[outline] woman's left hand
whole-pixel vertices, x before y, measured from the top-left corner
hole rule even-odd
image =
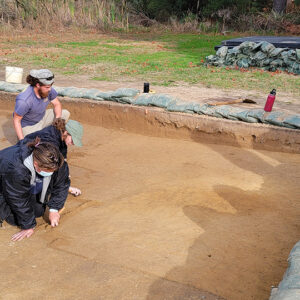
[[[26,229],[22,230],[19,232],[13,235],[11,240],[14,241],[19,241],[25,238],[25,237],[28,238],[34,233],[34,229],[32,228],[30,229]]]
[[[52,227],[58,226],[59,224],[60,215],[59,212],[49,212],[49,217],[50,223]]]

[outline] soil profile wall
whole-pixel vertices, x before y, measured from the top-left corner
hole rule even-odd
[[[192,115],[180,113],[167,112],[159,108],[134,106],[104,101],[98,101],[83,99],[60,98],[63,107],[71,112],[71,118],[87,124],[113,129],[123,130],[144,135],[192,140],[198,142],[229,145],[250,148],[285,152],[298,153],[300,146],[300,134],[299,130],[290,129],[261,124],[254,124],[215,118],[201,115]],[[10,109],[13,111],[16,94],[0,92],[0,109]]]

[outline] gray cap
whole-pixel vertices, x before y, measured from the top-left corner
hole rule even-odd
[[[68,120],[67,124],[66,125],[66,129],[68,132],[72,137],[73,142],[75,146],[77,146],[81,147],[82,145],[82,144],[83,126],[78,122],[74,120]]]
[[[42,84],[47,85],[52,85],[54,82],[54,75],[51,71],[47,69],[43,69],[37,70],[34,69],[30,71],[30,75],[35,78],[39,80]]]

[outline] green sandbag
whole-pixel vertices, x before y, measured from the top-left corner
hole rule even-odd
[[[284,120],[288,115],[287,113],[278,111],[273,111],[275,112],[272,112],[265,114],[264,121],[264,123],[266,123],[278,126],[291,128],[295,128],[297,127],[288,124],[284,124],[283,122]]]
[[[215,107],[215,112],[216,116],[221,117],[232,120],[239,120],[237,116],[236,116],[239,112],[243,111],[243,109],[238,107],[234,107],[229,105],[221,105]]]
[[[68,97],[77,97],[75,96],[76,92],[74,93],[74,89],[76,91],[76,88],[74,87],[65,87],[67,88],[62,88],[60,89],[58,94],[59,96]]]
[[[131,88],[120,88],[115,91],[107,92],[101,92],[97,94],[97,97],[99,97],[105,100],[112,101],[120,103],[124,103],[131,104],[135,101],[135,97],[138,95],[139,91],[139,90]]]
[[[259,121],[256,118],[249,116],[249,110],[245,109],[244,110],[236,114],[237,118],[242,121],[244,121],[250,123],[256,123]]]
[[[275,67],[277,69],[278,67],[282,67],[284,63],[282,59],[275,59],[271,61],[270,64],[271,67]]]
[[[296,53],[296,57],[299,62],[300,62],[300,49],[295,49]]]
[[[282,53],[280,52],[287,51],[287,48],[275,48],[269,53],[269,57],[277,57]]]
[[[300,116],[298,115],[290,115],[286,117],[285,117],[283,121],[284,126],[292,126],[294,128],[300,128]]]
[[[227,54],[228,50],[228,47],[226,46],[222,46],[224,47],[221,47],[217,50],[216,55],[217,56],[223,58],[225,58]]]
[[[97,89],[89,89],[85,92],[84,97],[84,98],[98,100],[103,100],[103,98],[99,96],[99,92],[101,92]]]
[[[212,116],[216,117],[221,118],[221,116],[217,114],[216,113],[216,107],[214,106],[212,106],[208,104],[203,104],[203,105],[199,107],[198,105],[197,107],[197,111],[196,111],[194,106],[194,111],[195,111],[199,114],[203,114],[205,115]]]
[[[231,54],[236,55],[240,53],[241,53],[241,51],[239,47],[237,46],[235,47],[231,48],[233,49],[228,49],[228,54]]]
[[[275,48],[276,47],[272,44],[268,42],[262,42],[261,47],[260,47],[262,52],[267,53],[265,54],[270,54]]]
[[[250,64],[250,60],[246,58],[241,58],[243,59],[239,59],[236,63],[238,67],[243,68],[248,68]]]
[[[289,67],[288,71],[289,69],[289,72],[296,74],[300,74],[300,63],[295,62]]]
[[[248,111],[248,116],[252,118],[254,118],[258,121],[256,122],[263,122],[265,113],[266,112],[262,109],[252,109]]]
[[[170,95],[161,94],[157,94],[159,95],[155,95],[152,99],[151,105],[153,106],[165,108],[169,107],[169,105],[174,104],[177,102],[177,98],[169,96]]]
[[[296,51],[292,49],[287,52],[287,57],[288,55],[289,60],[296,61],[297,57],[296,55]]]
[[[267,57],[267,56],[264,52],[260,51],[259,51],[254,55],[253,59],[257,61],[262,61],[266,59]]]
[[[93,97],[89,97],[89,95],[91,92],[91,90],[86,88],[78,88],[74,87],[64,88],[56,88],[55,86],[55,88],[58,93],[58,95],[63,96],[74,98],[87,98],[94,99]],[[99,92],[98,89],[97,91]]]
[[[247,56],[251,55],[253,51],[256,47],[256,43],[254,42],[248,41],[246,41],[240,44],[240,50],[242,53],[247,55]]]
[[[164,94],[142,94],[135,100],[133,104],[137,105],[146,106],[155,106],[165,108],[170,104],[174,102],[176,102],[176,98],[174,98],[168,95]]]
[[[136,97],[138,95],[139,91],[139,90],[132,88],[120,88],[113,92],[112,91],[111,97],[117,98],[126,97]]]
[[[206,57],[207,62],[208,61],[212,61],[215,57],[214,55],[210,55]]]
[[[57,91],[59,96],[69,97],[72,98],[86,98],[90,99],[101,100],[96,96],[99,92],[99,90],[97,89],[92,89],[80,88],[72,87],[58,88],[54,87]]]
[[[24,90],[29,86],[27,85],[19,84],[4,82],[1,85],[1,90],[5,91],[6,92],[18,93],[23,91]]]
[[[5,90],[6,82],[2,81],[0,81],[0,90],[3,91]]]
[[[167,106],[166,110],[173,112],[181,112],[188,113],[192,114],[195,113],[194,108],[195,103],[179,102],[174,102],[172,103],[171,103]]]
[[[98,90],[98,91],[99,92],[94,95],[98,98],[104,99],[102,100],[107,100],[107,101],[111,100],[111,97],[112,91],[107,92],[103,92]]]

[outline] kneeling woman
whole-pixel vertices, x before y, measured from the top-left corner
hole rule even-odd
[[[68,190],[70,185],[68,166],[58,148],[51,143],[45,142],[40,142],[40,138],[36,138],[35,140],[27,144],[18,144],[0,151],[0,223],[4,220],[13,225],[19,226],[22,230],[11,237],[13,241],[21,240],[25,237],[30,237],[33,233],[36,222],[35,218],[43,215],[47,205],[49,208],[49,218],[50,222],[53,227],[58,225],[60,217],[59,210],[63,207],[68,194]]]
[[[64,157],[66,162],[68,147],[74,145],[80,147],[82,146],[83,126],[78,122],[74,120],[70,120],[66,123],[65,119],[58,118],[49,126],[39,131],[37,131],[27,135],[23,140],[18,142],[22,144],[26,144],[30,141],[38,137],[44,142],[48,142],[52,143],[57,146]],[[81,195],[81,190],[75,187],[70,187],[68,192],[76,196]]]

